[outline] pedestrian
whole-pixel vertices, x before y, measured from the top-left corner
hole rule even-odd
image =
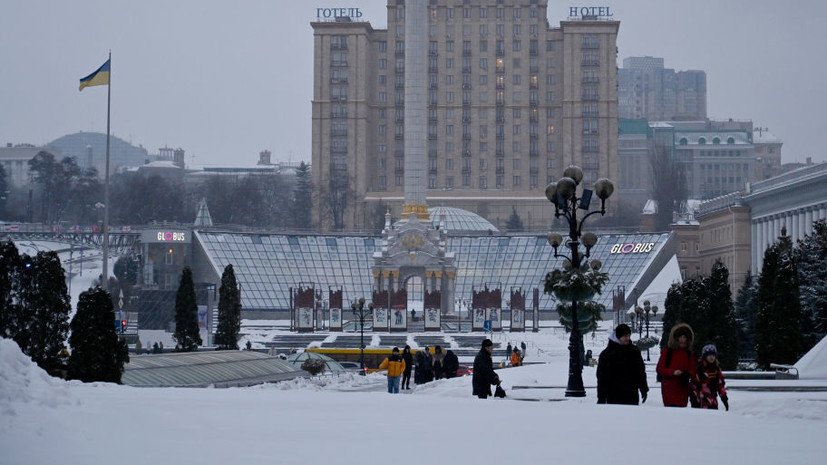
[[[136,355],[141,355],[143,350],[140,338],[137,338],[135,345],[135,349]]]
[[[163,342],[159,342],[159,352],[163,354],[164,348]]]
[[[440,379],[444,376],[443,366],[443,362],[445,354],[443,352],[441,346],[437,345],[435,348],[433,356],[433,373],[435,379]]]
[[[524,358],[525,353],[526,355],[526,351],[527,347],[525,342],[523,340],[520,345],[521,345],[521,350]]]
[[[520,349],[516,348],[515,348],[512,353],[510,362],[512,367],[522,366],[522,359],[520,351]]]
[[[158,342],[154,342],[152,346],[152,353],[154,354],[158,354],[160,351]]]
[[[631,343],[631,328],[625,324],[620,324],[610,336],[607,347],[600,353],[597,370],[597,404],[616,404],[639,405],[638,390],[640,393],[640,401],[645,404],[649,389],[646,377],[645,366],[639,349]]]
[[[511,342],[508,342],[506,349],[506,356],[507,360],[510,360],[513,352],[513,348],[511,344]]]
[[[391,356],[387,358],[380,364],[379,369],[382,370],[387,369],[387,373],[388,393],[397,394],[399,393],[400,381],[401,376],[405,369],[405,362],[400,355],[398,347],[393,347]]]
[[[725,386],[725,381],[717,359],[717,349],[714,344],[710,343],[703,347],[702,352],[702,356],[698,362],[697,375],[693,383],[693,394],[696,401],[693,405],[693,407],[705,409],[718,409],[718,395],[720,395],[721,401],[728,412],[729,409],[728,398]]]
[[[686,407],[690,394],[690,381],[696,377],[696,368],[695,357],[691,350],[694,334],[689,324],[681,323],[676,325],[671,329],[666,350],[662,351],[657,366],[657,378],[661,385],[661,390],[664,406],[677,407]]]
[[[481,348],[475,358],[472,378],[473,394],[481,399],[485,399],[492,395],[491,388],[492,385],[498,385],[500,381],[498,376],[493,369],[493,363],[491,355],[493,351],[493,342],[489,339],[484,339],[481,344]]]
[[[452,350],[448,349],[445,354],[443,361],[443,369],[445,378],[452,378],[456,377],[459,366],[458,358]]]
[[[411,312],[411,318],[414,323],[416,320],[416,313],[415,309],[412,309]]]
[[[431,381],[433,375],[432,371],[433,369],[431,356],[429,347],[425,346],[422,350],[418,351],[416,356],[415,379],[415,384],[424,384]]]
[[[405,367],[402,378],[401,383],[401,389],[410,390],[410,384],[411,372],[413,365],[413,357],[409,345],[406,345],[402,353],[402,358],[405,363]]]

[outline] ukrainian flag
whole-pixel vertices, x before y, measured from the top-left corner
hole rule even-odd
[[[82,91],[86,87],[102,85],[109,85],[110,81],[110,59],[108,59],[99,69],[84,78],[80,79],[79,91]]]

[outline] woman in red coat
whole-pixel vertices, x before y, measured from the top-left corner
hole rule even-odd
[[[674,326],[671,330],[668,342],[667,348],[662,351],[657,366],[658,379],[661,383],[661,390],[664,406],[687,407],[690,393],[690,380],[696,377],[696,368],[695,357],[691,350],[694,334],[690,326],[684,322]]]

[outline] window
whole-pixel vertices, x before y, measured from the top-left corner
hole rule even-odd
[[[165,264],[170,265],[174,264],[174,254],[173,249],[168,249],[168,251],[166,255],[165,256]]]
[[[521,177],[522,176],[516,175],[514,176],[513,177],[513,186],[516,187],[521,186]]]
[[[488,41],[486,40],[481,40],[479,44],[480,52],[487,52],[487,47]]]
[[[386,52],[387,48],[387,42],[385,41],[380,41],[378,46],[379,48],[379,52]]]

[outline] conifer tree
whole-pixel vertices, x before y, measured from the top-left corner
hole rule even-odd
[[[734,304],[735,308],[738,331],[738,338],[739,358],[748,359],[755,359],[755,345],[754,334],[755,320],[757,313],[757,285],[750,273],[748,273],[741,288],[738,292],[737,298]]]
[[[800,241],[796,248],[796,260],[798,267],[801,300],[802,322],[803,353],[805,353],[819,342],[827,333],[827,266],[827,220],[820,220],[813,223],[813,232]]]
[[[724,369],[731,370],[737,368],[738,354],[737,349],[738,345],[736,320],[731,290],[729,284],[729,273],[727,268],[719,259],[712,266],[711,274],[707,281],[707,286],[708,324],[702,326],[705,332],[697,345],[699,349],[708,341],[713,342],[717,348],[719,361]]]
[[[225,268],[223,273],[219,290],[218,317],[218,324],[215,338],[215,342],[219,349],[227,349],[238,350],[238,346],[237,342],[241,324],[241,304],[240,293],[232,264],[228,264]]]
[[[70,324],[71,334],[69,341],[71,348],[68,375],[70,379],[76,379],[86,382],[111,382],[120,384],[125,364],[129,362],[128,349],[125,340],[119,339],[114,326],[115,317],[111,297],[108,292],[99,287],[94,287],[80,294],[75,315]]]
[[[682,321],[681,314],[682,286],[678,283],[673,283],[667,292],[667,296],[664,302],[664,312],[662,318],[663,331],[660,346],[663,348],[667,347],[671,328],[676,324]]]
[[[192,273],[190,267],[185,267],[183,271],[176,296],[175,307],[175,330],[173,336],[177,343],[176,350],[184,352],[195,351],[202,342],[199,331],[197,303]]]
[[[22,351],[31,357],[33,361],[46,371],[52,373],[64,364],[61,353],[65,348],[65,343],[69,327],[70,300],[65,280],[65,273],[56,251],[41,251],[33,258],[23,255],[24,266],[21,275],[21,301],[25,322],[18,341]]]
[[[20,280],[23,263],[16,246],[13,241],[9,240],[0,244],[0,337],[17,340],[16,336],[20,333],[25,322],[20,303]]]
[[[296,171],[296,183],[292,207],[292,221],[295,228],[302,230],[307,230],[311,228],[312,192],[311,177],[310,166],[302,161]]]
[[[782,236],[765,251],[762,271],[758,281],[758,314],[756,320],[755,333],[757,364],[766,370],[771,363],[794,364],[802,354],[801,315],[800,295],[797,269],[793,254],[791,239],[786,234],[786,228],[782,228]]]
[[[515,207],[512,207],[512,213],[509,218],[506,224],[506,227],[509,232],[518,232],[523,230],[523,223],[520,217],[517,212]]]

